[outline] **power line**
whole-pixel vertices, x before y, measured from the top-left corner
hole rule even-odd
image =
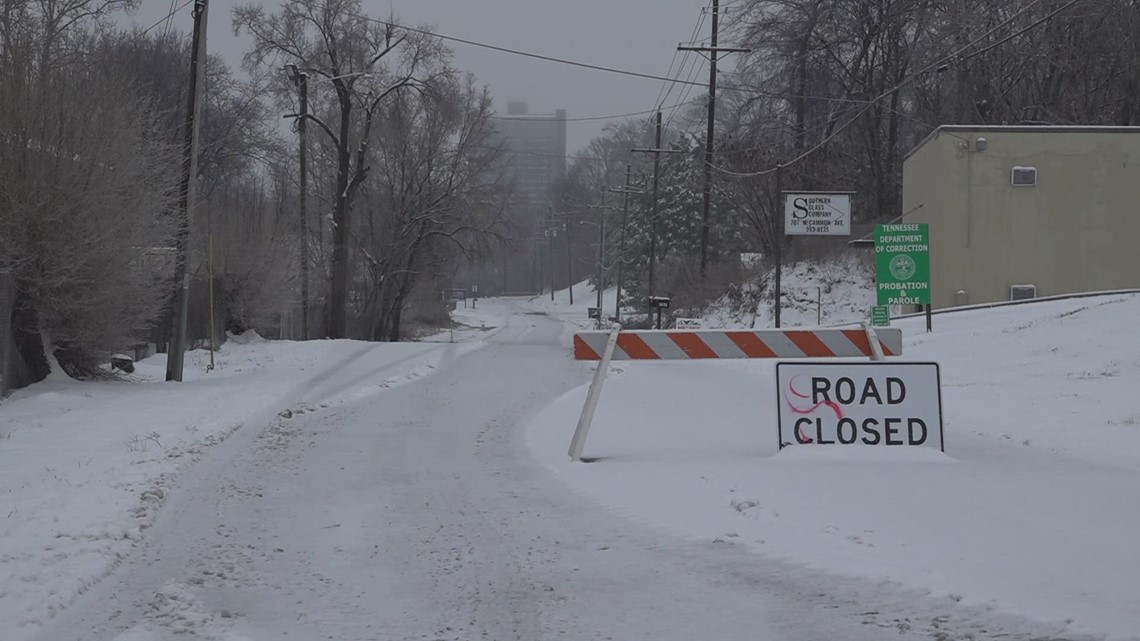
[[[165,22],[172,22],[172,18],[195,0],[186,0],[176,8],[172,10],[165,16],[140,33],[139,35],[145,35]],[[173,6],[174,2],[173,0],[171,4]]]
[[[692,94],[694,87],[698,85],[707,87],[708,86],[694,81],[700,75],[701,67],[699,63],[700,57],[694,54],[692,58],[693,63],[686,79],[683,83],[676,83],[684,85],[683,93],[681,95],[681,99],[683,103],[689,102],[689,98]],[[667,128],[672,126],[673,121],[681,111],[678,107],[673,107],[670,111],[665,124]]]
[[[437,33],[427,30],[414,28],[358,14],[349,14],[359,19],[409,32],[467,45],[519,56],[603,72],[671,83],[704,87],[708,86],[706,82],[692,81],[683,81],[670,77],[583,62],[552,56],[519,50],[510,48]],[[760,93],[752,88],[727,86],[722,88],[729,90],[741,91],[751,93]]]
[[[634,117],[653,113],[658,110],[656,109],[620,114],[592,116],[587,117],[565,118],[564,122],[585,122],[590,121],[613,120]],[[491,116],[490,118],[496,120],[524,120],[526,117],[517,117],[508,115],[506,116]],[[673,105],[675,107],[685,103],[679,103],[678,105]]]
[[[172,25],[173,21],[173,16],[177,0],[170,0],[168,11],[168,18],[166,19],[166,23],[163,30],[163,40],[169,35],[169,31]]]
[[[662,87],[655,105],[659,109],[667,102],[676,86],[676,82],[666,82]],[[686,51],[682,54],[680,65],[678,66],[676,76],[672,76],[672,62],[670,66],[670,72],[666,74],[672,78],[680,78],[684,73],[684,69],[689,59],[692,52]],[[703,8],[698,17],[692,33],[689,40],[695,39],[700,33],[703,27],[706,15]],[[677,58],[678,54],[682,53],[679,49],[675,49],[673,58],[674,62]]]
[[[678,77],[670,77],[600,65],[514,49],[510,48],[437,33],[423,29],[414,28],[360,14],[346,14],[361,20],[447,41],[455,42],[508,54],[598,71],[663,82],[673,85],[708,88],[708,82],[696,81],[695,77],[699,72],[689,74],[689,79],[683,80]],[[722,90],[755,95],[761,95],[784,99],[789,98],[799,98],[822,101],[845,102],[850,100],[823,96],[795,95],[789,96],[779,92],[737,85],[726,85],[722,84],[717,87]],[[698,66],[695,62],[692,69],[697,70]]]

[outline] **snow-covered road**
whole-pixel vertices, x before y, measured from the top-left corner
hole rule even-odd
[[[370,389],[385,373],[341,371],[297,399],[291,415],[231,437],[180,479],[151,529],[118,569],[43,628],[41,641],[148,641],[194,638],[223,641],[316,640],[488,640],[827,640],[1044,638],[1040,629],[1022,629],[1017,621],[955,607],[951,601],[834,576],[777,561],[728,543],[681,539],[576,494],[534,459],[525,441],[528,422],[556,399],[585,381],[589,370],[569,359],[564,325],[509,302],[480,301],[510,320],[479,350],[452,345],[424,346],[443,352],[434,374],[393,389],[353,395],[353,385]]]

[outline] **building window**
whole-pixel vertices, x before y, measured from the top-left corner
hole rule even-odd
[[[1014,166],[1011,172],[1011,185],[1017,187],[1029,187],[1036,186],[1038,182],[1038,170],[1034,167],[1026,167]]]

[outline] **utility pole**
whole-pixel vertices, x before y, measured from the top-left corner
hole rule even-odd
[[[298,70],[296,65],[290,64],[285,66],[288,77],[299,87],[300,109],[298,125],[299,143],[299,187],[300,191],[299,208],[300,228],[299,232],[301,284],[301,305],[302,309],[301,330],[302,341],[310,339],[309,328],[309,260],[307,198],[307,127],[308,103],[308,74]]]
[[[683,153],[678,150],[666,149],[661,149],[662,139],[662,113],[658,111],[655,117],[655,143],[653,149],[632,149],[633,153],[652,153],[654,157],[650,235],[650,250],[648,296],[655,296],[655,272],[659,199],[660,153]]]
[[[572,267],[573,261],[572,257],[571,236],[571,224],[567,221],[564,226],[567,261],[567,268],[569,295],[569,301],[570,305],[574,305],[573,292],[573,271]]]
[[[598,253],[596,279],[597,300],[596,304],[599,311],[599,316],[604,320],[604,303],[605,275],[604,263],[605,257],[605,215],[606,211],[605,194],[607,192],[602,192],[601,200],[601,204],[598,209],[599,213],[598,220],[599,233],[598,240]]]
[[[208,0],[196,0],[192,14],[194,21],[187,111],[185,125],[182,172],[179,195],[179,213],[175,275],[176,293],[176,305],[174,311],[173,334],[167,362],[166,381],[182,382],[183,376],[190,280],[189,255],[190,212],[194,204],[193,182],[197,172],[198,142],[198,117],[201,103],[200,96],[201,71],[205,65]]]
[[[651,224],[651,239],[649,273],[648,294],[651,298],[655,293],[655,273],[659,196],[660,153],[662,134],[662,113],[658,111],[655,118],[655,125],[654,161],[652,195]]]
[[[538,292],[540,296],[545,290],[545,265],[543,255],[543,245],[545,238],[541,236],[537,236],[535,243],[537,250],[538,283],[539,285]]]
[[[617,294],[615,316],[620,324],[621,318],[621,296],[623,289],[625,241],[626,230],[628,215],[630,194],[645,194],[645,190],[635,190],[631,188],[631,165],[627,163],[624,188],[618,189],[612,188],[608,191],[623,193],[623,202],[619,242],[617,284]]]
[[[566,247],[567,265],[567,281],[569,297],[569,302],[572,306],[574,301],[573,294],[572,258],[570,227],[565,218],[575,212],[555,212],[552,207],[548,207],[548,214],[549,218],[546,224],[546,228],[550,244],[551,293],[553,302],[554,298],[555,279],[554,256],[555,239],[560,225],[564,234],[564,243]]]
[[[776,168],[776,199],[775,213],[776,231],[774,243],[775,265],[774,310],[774,320],[775,328],[781,328],[782,288],[782,258],[783,243],[785,231],[784,226],[785,207],[783,191],[783,165],[779,164]]]
[[[715,132],[716,99],[719,53],[747,53],[752,50],[745,48],[722,48],[718,46],[720,9],[719,0],[712,0],[712,30],[710,47],[679,46],[677,51],[691,51],[709,53],[710,67],[710,75],[708,97],[706,145],[704,176],[701,240],[701,253],[700,272],[703,279],[707,270],[711,207],[712,177],[715,146],[714,136]]]

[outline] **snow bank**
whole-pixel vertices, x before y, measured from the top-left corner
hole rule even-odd
[[[782,297],[781,324],[786,327],[827,326],[869,319],[871,307],[876,304],[873,280],[873,267],[867,255],[847,253],[828,261],[804,261],[786,265],[782,273]],[[774,270],[770,270],[762,279],[762,285],[751,283],[744,286],[743,296],[738,300],[726,296],[715,302],[703,317],[705,328],[765,328],[774,325]]]
[[[229,342],[217,356],[216,369],[207,374],[208,352],[188,352],[184,384],[163,383],[166,363],[162,356],[140,361],[130,383],[83,383],[58,378],[18,391],[0,406],[0,640],[19,641],[32,637],[40,625],[113,570],[153,522],[160,507],[171,497],[176,476],[243,427],[256,434],[278,412],[305,402],[328,404],[374,394],[431,371],[447,347],[417,344],[368,344],[349,341],[267,342],[249,334],[245,343]]]
[[[624,363],[617,367],[603,394],[584,454],[597,463],[569,464],[566,452],[585,394],[585,386],[566,395],[538,416],[528,433],[534,453],[573,488],[623,514],[683,536],[732,543],[829,572],[900,584],[1051,625],[1057,637],[1093,633],[1112,639],[1140,639],[1140,599],[1136,598],[1135,579],[1140,573],[1135,534],[1140,530],[1140,342],[1134,319],[1140,316],[1140,296],[1118,295],[935,316],[935,333],[925,335],[922,318],[903,320],[907,359],[941,362],[947,455],[926,451],[890,455],[797,449],[777,455],[774,364],[763,361]]]

